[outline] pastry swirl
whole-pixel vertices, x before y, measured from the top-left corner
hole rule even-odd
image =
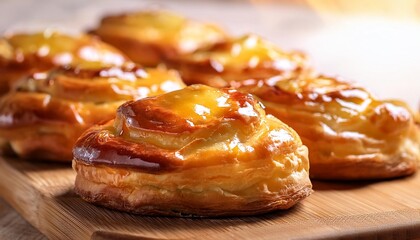
[[[135,213],[150,215],[185,216],[229,216],[248,215],[289,208],[311,193],[311,185],[308,174],[307,148],[302,144],[298,135],[291,128],[272,116],[266,115],[260,104],[250,95],[230,89],[217,89],[201,85],[193,85],[184,89],[159,96],[128,102],[119,107],[116,118],[104,125],[92,127],[81,136],[74,147],[73,167],[77,173],[75,191],[86,201],[112,208]]]
[[[59,66],[76,67],[98,69],[103,67],[120,66],[128,60],[121,52],[93,37],[85,35],[77,36],[71,36],[55,32],[46,31],[41,33],[27,34],[17,34],[0,38],[0,93],[6,93],[12,86],[16,80],[33,73],[45,71]]]
[[[249,81],[247,86],[242,86],[239,90],[257,95],[266,107],[266,112],[274,115],[297,131],[303,142],[309,149],[309,156],[311,167],[311,178],[318,179],[340,179],[344,180],[375,179],[381,179],[397,177],[413,174],[416,170],[417,162],[420,158],[420,136],[409,108],[406,104],[396,101],[382,101],[375,98],[363,88],[357,87],[335,78],[323,76],[313,76],[289,80],[285,80],[280,77],[275,77],[264,80]]]
[[[126,101],[164,93],[184,87],[183,83],[175,72],[155,69],[147,70],[131,65],[121,67],[112,67],[100,69],[57,69],[47,72],[33,74],[32,76],[24,79],[17,84],[16,89],[3,96],[0,100],[0,137],[7,140],[13,149],[20,157],[49,159],[60,161],[72,161],[72,148],[78,137],[88,128],[96,123],[112,119],[115,115],[115,110]]]
[[[192,21],[176,14],[164,11],[144,11],[112,16],[108,16],[103,18],[98,28],[92,31],[93,34],[97,35],[104,41],[116,47],[121,50],[134,61],[145,66],[155,66],[164,61],[168,58],[195,51],[195,50],[209,46],[225,40],[225,33],[218,27],[214,25]]]
[[[275,76],[282,76],[284,79],[295,78],[310,71],[309,62],[307,58],[303,53],[295,51],[291,52],[286,52],[267,41],[255,35],[245,35],[216,45],[210,48],[199,50],[195,52],[170,59],[168,65],[173,68],[177,69],[185,83],[190,84],[203,84],[215,87],[226,87],[231,86],[236,88],[245,83],[249,79],[263,79]]]

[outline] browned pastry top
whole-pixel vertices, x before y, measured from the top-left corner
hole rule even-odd
[[[94,37],[86,35],[74,36],[67,35],[56,32],[45,31],[44,32],[29,34],[18,34],[7,36],[0,40],[0,62],[2,65],[14,65],[25,66],[25,64],[31,65],[31,64],[43,66],[76,66],[86,68],[99,68],[111,66],[118,66],[123,64],[127,59],[119,51]]]
[[[61,68],[46,72],[39,72],[18,82],[14,91],[4,96],[0,101],[2,119],[6,118],[11,121],[0,121],[0,126],[14,126],[33,123],[37,121],[48,122],[60,121],[76,123],[83,125],[109,119],[102,114],[110,113],[113,117],[116,107],[126,101],[160,94],[184,87],[176,72],[156,69],[147,70],[130,64],[122,67],[111,67],[100,69],[67,69]]]
[[[320,75],[318,76],[287,80],[275,77],[260,81],[256,81],[252,84],[243,87],[242,90],[253,93],[262,99],[268,102],[277,104],[288,105],[291,111],[297,111],[305,109],[316,118],[320,119],[334,130],[336,126],[340,125],[336,131],[344,131],[347,129],[342,127],[346,126],[354,131],[369,132],[377,136],[381,134],[386,135],[395,131],[402,130],[400,127],[407,126],[412,120],[412,116],[408,107],[405,103],[397,101],[382,101],[375,98],[363,88],[355,86],[339,79]],[[377,126],[370,128],[361,124],[368,122]],[[354,129],[356,125],[364,128]],[[399,128],[395,130],[395,123]]]
[[[263,80],[251,80],[246,86],[242,86],[239,90],[254,94],[260,98],[266,107],[266,111],[274,115],[295,129],[309,149],[312,169],[311,174],[317,178],[354,179],[385,178],[408,175],[415,172],[417,163],[420,157],[420,135],[418,130],[415,126],[413,114],[408,106],[403,102],[391,100],[387,101],[378,100],[366,90],[336,78],[319,75],[294,79],[284,79],[280,77],[274,77]]]
[[[125,35],[131,38],[138,39],[142,42],[152,43],[172,46],[181,53],[191,52],[210,43],[217,42],[224,39],[225,33],[218,27],[214,25],[193,21],[174,13],[166,11],[145,11],[141,12],[128,13],[120,15],[108,16],[102,19],[100,27],[95,31],[99,33],[112,30],[112,34],[119,35]]]
[[[222,43],[217,44],[210,48],[199,50],[193,53],[170,59],[169,65],[179,70],[183,78],[188,84],[201,83],[216,87],[230,86],[237,87],[243,84],[246,84],[249,79],[263,79],[279,75],[286,79],[298,76],[309,69],[307,57],[303,53],[297,52],[287,52],[279,48],[273,44],[255,35],[246,35],[241,37],[231,39]]]
[[[189,53],[201,48],[210,46],[214,44],[225,40],[226,36],[223,30],[216,26],[211,24],[194,21],[171,12],[163,11],[141,11],[139,12],[127,13],[120,15],[107,16],[103,18],[99,26],[90,32],[97,35],[107,42],[119,48],[125,53],[134,61],[146,66],[155,66],[164,61],[169,57],[173,57],[182,54]]]
[[[182,216],[235,216],[259,214],[275,210],[289,208],[312,192],[308,173],[309,167],[307,147],[303,145],[295,131],[271,115],[266,115],[261,105],[251,95],[242,93],[232,89],[218,89],[202,85],[192,85],[184,89],[157,96],[129,102],[119,107],[115,120],[89,129],[79,138],[73,150],[74,156],[73,167],[77,173],[75,187],[75,191],[86,201],[115,209],[147,215]]]
[[[266,116],[260,105],[252,96],[230,89],[219,90],[201,85],[194,85],[182,90],[172,92],[167,94],[126,103],[119,108],[116,119],[102,127],[94,128],[88,131],[79,139],[74,151],[75,159],[86,164],[103,164],[122,167],[132,167],[145,172],[161,173],[198,167],[203,168],[214,165],[232,164],[236,162],[260,162],[255,164],[265,165],[282,158],[296,150],[301,143],[296,133],[279,121]]]
[[[116,109],[122,104],[127,101],[156,95],[183,88],[185,86],[176,72],[159,69],[146,69],[130,64],[119,67],[110,67],[99,69],[59,68],[45,72],[39,72],[16,82],[14,90],[8,93],[0,98],[0,137],[6,140],[17,154],[22,157],[68,161],[72,159],[72,147],[82,132],[94,124],[106,121],[114,118]]]
[[[0,91],[5,92],[14,84],[15,80],[29,74],[41,71],[45,71],[58,66],[75,67],[93,69],[100,69],[104,67],[119,66],[125,64],[128,60],[121,52],[94,37],[85,35],[77,36],[71,36],[55,32],[45,31],[45,32],[30,34],[17,34],[3,37],[0,41],[0,82],[1,87]]]

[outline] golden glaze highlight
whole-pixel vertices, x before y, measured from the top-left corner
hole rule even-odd
[[[192,52],[198,49],[206,47],[222,41],[226,38],[225,33],[218,27],[214,25],[193,21],[179,15],[169,12],[161,11],[153,12],[144,11],[146,12],[137,12],[120,15],[110,16],[103,18],[98,28],[92,31],[93,34],[97,35],[106,42],[120,49],[130,57],[133,61],[146,66],[155,66],[163,62],[168,58]]]
[[[181,216],[228,216],[257,214],[274,210],[289,208],[311,193],[311,185],[308,175],[309,166],[306,147],[302,144],[299,137],[291,128],[272,116],[267,116],[259,104],[252,96],[228,89],[219,90],[201,85],[194,85],[181,90],[124,104],[118,110],[116,119],[102,126],[94,127],[85,132],[75,145],[73,166],[77,173],[76,184],[76,192],[87,201],[117,209],[142,214]]]
[[[182,78],[188,84],[204,84],[215,87],[238,87],[243,84],[249,79],[262,79],[274,76],[280,76],[285,79],[294,78],[311,70],[310,69],[307,58],[303,53],[297,52],[286,52],[269,42],[255,35],[247,35],[240,37],[231,39],[227,41],[206,49],[199,50],[195,52],[175,58],[170,59],[168,65],[176,69],[180,72]]]
[[[104,67],[119,66],[123,65],[128,60],[121,52],[93,37],[84,35],[76,36],[72,36],[54,32],[45,31],[45,32],[29,34],[17,34],[4,37],[0,39],[0,93],[5,93],[11,89],[17,80],[28,75],[38,72],[46,71],[55,67],[63,66],[68,67],[76,67],[92,69],[100,69]]]
[[[266,107],[267,112],[279,118],[298,132],[304,144],[308,146],[311,165],[311,177],[317,179],[380,179],[404,176],[412,174],[416,171],[420,154],[420,139],[419,130],[415,125],[414,118],[407,105],[398,101],[382,101],[375,98],[366,90],[331,77],[321,76],[306,77],[286,81],[280,77],[275,77],[264,80],[255,80],[246,86],[242,86],[240,90],[258,96]]]
[[[126,101],[160,94],[185,87],[183,83],[175,72],[156,69],[147,70],[134,66],[104,68],[100,70],[96,69],[58,69],[48,72],[37,73],[19,82],[15,90],[7,94],[0,99],[0,136],[8,141],[14,150],[20,157],[49,159],[60,161],[70,161],[72,157],[72,148],[78,137],[88,128],[94,124],[112,119],[115,115],[115,110]]]

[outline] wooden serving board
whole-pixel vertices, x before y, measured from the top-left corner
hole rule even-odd
[[[15,159],[0,158],[0,195],[34,226],[51,239],[214,239],[320,239],[337,238],[352,239],[358,237],[365,239],[376,238],[399,239],[420,237],[420,174],[407,178],[390,181],[374,182],[339,183],[314,182],[315,193],[291,209],[259,216],[238,218],[204,219],[190,219],[155,217],[144,217],[106,209],[89,204],[80,199],[72,190],[75,174],[69,164],[33,163]]]

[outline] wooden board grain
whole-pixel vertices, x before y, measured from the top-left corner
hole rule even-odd
[[[0,239],[11,239],[16,240],[21,239],[44,240],[48,239],[36,229],[32,226],[26,221],[9,205],[2,199],[0,197]]]
[[[110,210],[86,203],[73,193],[73,183],[75,175],[69,164],[33,163],[15,159],[0,159],[0,195],[34,226],[51,239],[216,239],[326,239],[333,238],[352,239],[357,237],[364,239],[376,238],[399,239],[408,239],[420,237],[420,174],[407,178],[390,181],[374,182],[338,183],[314,182],[315,193],[292,209],[253,217],[212,219],[193,219],[146,217]]]

